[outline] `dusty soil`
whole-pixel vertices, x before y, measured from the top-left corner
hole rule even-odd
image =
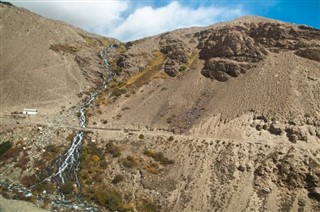
[[[9,200],[2,197],[0,197],[0,211],[5,212],[25,212],[30,211],[37,212],[41,212],[48,211],[40,208],[38,208],[32,204],[24,201],[14,200]]]
[[[1,113],[10,113],[16,111],[21,111],[25,108],[36,108],[43,114],[54,113],[59,112],[61,106],[69,108],[77,104],[80,99],[78,95],[95,87],[97,83],[102,81],[101,77],[104,75],[103,67],[98,65],[97,52],[107,46],[109,42],[117,42],[113,39],[109,39],[88,33],[80,29],[75,28],[62,22],[50,20],[30,12],[24,9],[0,4],[1,17],[0,32],[1,47],[0,56],[1,60],[0,64],[1,68],[0,73],[1,109]]]

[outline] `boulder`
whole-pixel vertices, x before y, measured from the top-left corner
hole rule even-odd
[[[261,131],[262,129],[262,125],[261,124],[257,124],[256,126],[256,130]]]
[[[247,168],[243,165],[239,165],[237,168],[239,171],[244,172],[246,169]]]
[[[296,140],[307,141],[307,133],[300,128],[299,127],[291,126],[292,127],[287,127],[285,130],[287,136],[289,140],[290,141],[294,143],[295,143],[298,141]]]
[[[280,125],[273,123],[272,123],[269,128],[269,132],[272,134],[277,135],[282,135],[283,131],[280,126]]]

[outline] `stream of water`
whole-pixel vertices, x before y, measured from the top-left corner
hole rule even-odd
[[[80,161],[80,148],[82,144],[84,137],[84,131],[79,131],[73,138],[70,146],[68,150],[59,158],[58,163],[58,168],[57,172],[52,175],[51,178],[60,183],[64,184],[67,179],[74,179],[79,189],[80,188],[80,184],[77,173]],[[90,95],[88,99],[81,105],[79,113],[79,123],[81,128],[86,128],[86,122],[87,124],[86,116],[86,112],[88,108],[95,99],[98,93],[107,87],[108,83],[114,78],[115,74],[111,69],[108,60],[104,57],[116,46],[112,45],[100,51],[100,56],[103,62],[105,68],[108,73],[108,77],[101,88]]]

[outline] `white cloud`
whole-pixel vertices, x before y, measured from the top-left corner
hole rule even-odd
[[[177,2],[173,2],[163,7],[157,8],[153,8],[149,6],[142,7],[137,9],[131,14],[117,27],[112,31],[108,32],[111,36],[119,38],[121,40],[127,41],[168,31],[183,27],[200,26],[210,25],[219,21],[228,20],[243,15],[243,10],[240,8],[218,7],[206,7],[192,8],[183,6]]]
[[[102,34],[114,26],[118,22],[120,22],[122,18],[121,14],[127,10],[128,6],[128,1],[83,1],[75,0],[61,1],[57,0],[43,1],[30,1],[26,0],[24,1],[11,1],[14,5],[23,7],[27,8],[36,13],[46,17],[54,19],[61,20],[73,25],[84,29],[89,31]]]
[[[229,7],[231,6],[219,7],[211,6],[194,8],[186,6],[174,1],[162,7],[156,7],[146,6],[147,1],[142,1],[138,4],[128,0],[123,1],[117,0],[94,0],[90,1],[78,0],[52,0],[48,1],[28,0],[22,1],[11,1],[13,4],[27,8],[43,16],[64,21],[68,23],[94,33],[102,34],[106,36],[113,37],[123,41],[127,41],[157,34],[179,28],[195,26],[203,26],[212,24],[221,21],[229,20],[236,17],[243,15],[244,11],[239,7]]]

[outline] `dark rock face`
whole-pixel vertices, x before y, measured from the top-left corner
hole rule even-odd
[[[117,61],[117,66],[121,68],[125,69],[130,67],[130,65],[126,60],[128,57],[128,55],[122,54]]]
[[[240,73],[246,73],[247,70],[255,66],[255,64],[265,59],[269,52],[277,52],[282,51],[295,50],[297,55],[318,61],[320,61],[320,54],[319,47],[312,47],[303,39],[320,39],[320,31],[310,28],[299,28],[278,23],[261,23],[257,24],[253,23],[247,23],[240,26],[233,26],[235,27],[226,26],[216,30],[212,29],[206,30],[196,33],[194,37],[199,40],[198,49],[200,49],[199,58],[205,60],[205,65],[201,73],[206,77],[220,81],[226,81],[231,77],[236,77],[240,75]]]
[[[300,49],[295,52],[296,55],[307,58],[308,59],[314,60],[320,62],[320,47],[315,47],[311,48],[308,48]]]
[[[207,61],[206,60],[204,67],[201,72],[203,75],[209,78],[213,79],[217,79],[217,80],[222,82],[227,81],[229,77],[236,77],[240,75],[242,73],[246,73],[246,70],[254,66],[252,64],[244,63],[238,63],[231,61],[220,59],[222,60],[211,59]]]
[[[168,58],[165,63],[164,68],[165,74],[166,72],[169,76],[174,77],[177,75],[176,65],[175,61],[169,58]]]
[[[181,40],[175,39],[165,36],[163,36],[161,41],[160,42],[160,50],[166,57],[167,58],[164,64],[164,70],[169,76],[173,77],[177,76],[179,72],[179,67],[183,64],[187,64],[188,60],[187,52],[190,51],[187,47]]]
[[[239,62],[247,61],[251,61],[256,62],[262,60],[267,53],[267,52],[263,47],[259,45],[250,37],[248,35],[244,28],[229,28],[218,30],[213,32],[207,40],[200,42],[198,48],[201,49],[199,53],[201,59],[205,59],[216,58],[216,57],[232,59],[236,61],[241,61]]]

